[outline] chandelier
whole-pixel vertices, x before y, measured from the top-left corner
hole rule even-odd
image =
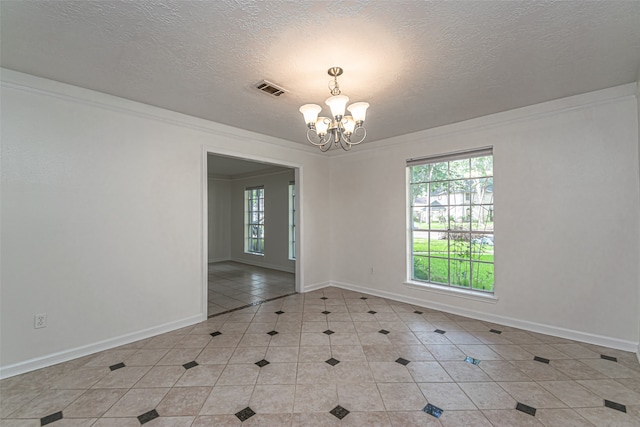
[[[334,78],[329,84],[329,89],[332,96],[326,99],[325,104],[330,108],[332,117],[317,117],[322,110],[321,106],[314,104],[306,104],[300,107],[299,111],[303,114],[305,122],[308,128],[307,133],[307,138],[309,142],[318,147],[324,152],[328,150],[333,146],[339,146],[345,150],[350,150],[352,146],[360,143],[366,138],[366,130],[363,125],[369,104],[365,102],[357,102],[352,104],[347,108],[352,115],[345,116],[345,108],[349,98],[341,93],[337,80],[337,77],[343,73],[343,69],[339,67],[328,68],[328,74]]]

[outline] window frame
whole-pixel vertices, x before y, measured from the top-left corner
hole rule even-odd
[[[483,299],[495,299],[495,258],[493,237],[495,232],[494,222],[493,159],[493,147],[483,147],[476,149],[407,160],[406,170],[407,212],[407,285],[419,288],[427,288],[468,297],[478,296]],[[473,158],[491,156],[491,167],[484,175],[451,176],[451,161],[469,161],[468,172],[473,171]],[[418,181],[414,180],[413,167],[428,165],[437,165],[441,166],[446,163],[446,179],[442,178]],[[433,197],[437,197],[446,217],[444,227],[434,228],[432,224],[434,210]],[[490,194],[482,192],[483,200],[474,200],[473,193],[470,187],[473,180],[486,180],[485,190],[490,187]],[[431,267],[433,259],[446,264],[446,281],[432,280],[433,271]],[[491,289],[479,289],[476,285],[482,285],[481,280],[474,284],[474,267],[478,273],[483,264],[484,280],[491,279]],[[433,255],[432,239],[434,235],[441,236],[437,239],[446,241],[446,254]],[[469,224],[467,228],[459,229],[451,213],[466,209],[469,217],[461,220],[463,225]],[[418,233],[427,235],[426,251],[416,251],[415,245]],[[426,186],[426,201],[416,202],[418,198],[414,192],[414,187]],[[473,228],[475,213],[480,211],[480,215],[489,215],[489,220],[478,221],[476,225],[485,224],[484,229]],[[458,266],[469,264],[465,272],[458,270],[457,282],[452,280],[451,269],[456,262]],[[417,277],[416,272],[416,261],[427,261],[427,267],[421,270],[427,277]],[[445,193],[434,196],[433,187],[440,188],[443,184],[446,188]],[[456,242],[462,249],[452,255],[452,242]],[[491,246],[490,257],[481,258],[489,253],[484,252],[483,246]],[[460,280],[468,272],[468,283],[464,286]],[[421,215],[416,227],[415,214]],[[489,230],[485,227],[490,220],[491,224]],[[450,190],[457,187],[457,192]],[[489,201],[484,199],[489,194]],[[426,221],[423,217],[426,212]]]
[[[244,221],[244,252],[253,255],[264,256],[265,244],[265,224],[264,220],[265,208],[265,197],[264,186],[258,186],[254,187],[246,187],[244,193],[245,210]],[[258,232],[253,233],[254,229]]]

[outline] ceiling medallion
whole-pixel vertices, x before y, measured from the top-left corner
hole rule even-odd
[[[333,67],[328,70],[328,74],[334,78],[329,84],[329,89],[332,96],[326,99],[325,104],[330,108],[332,118],[317,116],[323,110],[318,104],[306,104],[300,107],[299,111],[303,114],[305,122],[308,128],[307,133],[307,140],[324,152],[328,150],[333,146],[349,151],[353,145],[361,143],[366,138],[366,131],[364,124],[367,109],[370,105],[365,102],[357,102],[352,104],[347,108],[352,115],[345,116],[345,108],[349,98],[341,93],[337,80],[337,77],[343,73],[343,69],[339,67]]]

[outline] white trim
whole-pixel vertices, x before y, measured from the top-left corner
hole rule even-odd
[[[483,302],[486,303],[497,303],[498,299],[494,294],[483,293],[466,290],[448,286],[441,286],[436,284],[407,281],[403,284],[410,288],[428,292],[460,298]]]
[[[417,298],[341,282],[331,282],[331,286],[385,298],[418,306],[428,308],[475,319],[517,328],[529,331],[602,346],[632,352],[637,351],[639,343],[625,340],[608,337],[534,322],[526,321],[509,317],[489,314],[431,301],[426,299]]]
[[[329,281],[324,281],[326,282],[321,282],[305,286],[303,290],[300,291],[305,293],[325,288],[331,286],[335,286]]]
[[[358,152],[396,147],[401,145],[419,142],[423,142],[428,139],[446,136],[452,134],[460,134],[512,124],[527,120],[538,119],[569,111],[615,102],[636,96],[636,82],[553,100],[484,116],[473,118],[450,124],[435,127],[412,133],[364,143],[359,146]],[[340,157],[351,153],[336,150],[330,150],[326,153],[331,157]]]
[[[79,347],[50,354],[10,365],[0,367],[0,379],[6,378],[43,368],[89,355],[102,351],[107,350],[165,333],[193,325],[204,321],[208,318],[202,313],[195,316],[153,327],[97,342]]]
[[[85,105],[171,124],[229,138],[244,140],[258,141],[278,146],[282,148],[293,149],[317,156],[325,157],[323,153],[309,145],[273,137],[258,133],[244,130],[208,120],[199,118],[119,97],[26,74],[0,67],[0,80],[1,86],[18,90],[35,93]]]

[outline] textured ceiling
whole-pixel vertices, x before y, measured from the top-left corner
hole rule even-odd
[[[297,108],[307,102],[322,104],[329,95],[327,68],[340,65],[345,71],[339,82],[343,93],[354,101],[365,100],[371,104],[366,121],[369,142],[537,103],[635,81],[640,64],[640,1],[565,2],[519,1],[432,2],[393,0],[319,1],[239,0],[189,1],[12,1],[0,1],[1,63],[3,67],[119,96],[214,121],[306,144],[305,125]],[[290,91],[277,99],[256,91],[252,86],[264,78]]]

